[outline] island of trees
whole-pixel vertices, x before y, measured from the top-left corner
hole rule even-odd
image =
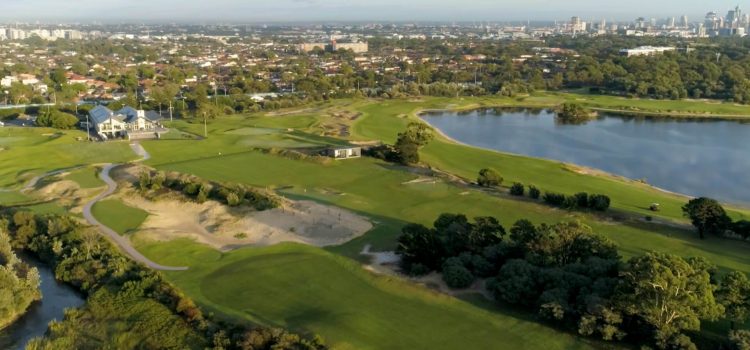
[[[8,235],[0,226],[0,329],[7,327],[25,313],[25,312],[32,303],[41,299],[40,284],[40,276],[37,269],[29,266],[18,258],[12,249]]]

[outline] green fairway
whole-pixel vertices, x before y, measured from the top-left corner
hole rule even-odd
[[[189,272],[168,272],[169,277],[199,302],[227,315],[268,325],[288,327],[297,330],[321,334],[334,349],[457,349],[464,348],[487,349],[494,348],[501,342],[505,348],[522,349],[586,349],[591,347],[582,340],[527,320],[511,312],[500,316],[462,301],[417,287],[398,279],[375,276],[363,270],[354,262],[311,247],[293,244],[287,244],[261,249],[246,248],[225,254],[186,240],[181,240],[163,244],[148,244],[140,247],[146,254],[162,263],[192,266]]]
[[[90,167],[86,167],[81,169],[75,170],[65,177],[65,179],[76,182],[80,187],[86,189],[95,188],[99,187],[104,186],[104,183],[99,179],[98,174],[98,170]]]
[[[128,206],[121,201],[116,199],[111,199],[99,202],[94,205],[92,209],[92,213],[98,221],[112,229],[121,235],[125,235],[137,229],[148,217],[148,213],[140,209]]]
[[[54,170],[63,169],[81,165],[104,163],[118,163],[136,159],[135,155],[126,142],[95,142],[77,141],[77,138],[85,139],[85,133],[78,131],[67,131],[63,132],[45,128],[1,128],[0,133],[0,179],[0,187],[19,185],[37,175]]]

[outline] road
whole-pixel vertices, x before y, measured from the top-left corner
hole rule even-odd
[[[107,189],[85,205],[83,209],[84,218],[92,225],[96,227],[123,251],[136,261],[156,270],[167,271],[183,271],[188,269],[188,267],[174,267],[157,264],[146,257],[133,247],[129,239],[120,235],[112,229],[101,223],[95,218],[91,211],[94,205],[98,202],[113,194],[117,189],[117,183],[110,177],[110,171],[120,164],[105,164],[99,176],[107,185]],[[139,144],[135,143],[130,145],[134,152],[143,158],[138,161],[143,161],[149,159],[151,155]]]

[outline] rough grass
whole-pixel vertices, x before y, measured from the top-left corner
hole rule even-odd
[[[164,244],[144,244],[140,249],[161,263],[190,265],[190,272],[168,272],[168,276],[199,302],[223,314],[268,325],[286,327],[299,331],[321,334],[334,349],[459,349],[468,346],[478,349],[502,348],[523,349],[587,349],[592,347],[583,340],[536,323],[507,310],[505,314],[499,315],[453,298],[439,294],[398,279],[376,276],[362,269],[357,263],[314,248],[295,244],[286,244],[260,249],[247,248],[223,254],[185,239]]]
[[[98,221],[112,229],[120,235],[126,235],[138,229],[148,216],[147,212],[140,209],[128,206],[121,201],[116,199],[110,199],[101,201],[95,204],[92,209],[92,213]]]

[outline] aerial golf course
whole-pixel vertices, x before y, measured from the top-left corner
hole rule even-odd
[[[388,348],[393,349],[427,348],[450,349],[463,347],[492,348],[498,341],[512,348],[584,349],[603,346],[542,324],[526,313],[485,302],[478,293],[452,297],[397,277],[378,275],[361,266],[367,259],[359,254],[367,244],[375,251],[393,250],[402,225],[412,222],[430,225],[440,213],[450,212],[497,217],[506,228],[523,217],[539,224],[579,220],[618,243],[620,254],[628,257],[655,250],[686,256],[703,256],[723,270],[732,269],[750,273],[750,243],[714,238],[700,241],[679,208],[688,200],[638,182],[555,162],[496,152],[458,144],[440,135],[420,152],[424,164],[458,178],[426,178],[417,171],[370,158],[325,162],[293,159],[265,152],[257,148],[292,149],[378,140],[391,143],[410,121],[418,120],[418,111],[436,109],[469,109],[487,106],[549,107],[570,100],[582,101],[591,107],[607,109],[635,106],[642,112],[681,112],[692,115],[750,115],[750,108],[728,104],[639,100],[634,102],[612,97],[544,93],[522,98],[488,98],[400,100],[338,100],[275,113],[230,116],[208,121],[208,138],[202,139],[204,124],[176,121],[170,127],[192,136],[141,142],[152,158],[144,164],[160,170],[192,174],[211,181],[240,183],[268,189],[294,200],[306,200],[346,209],[370,220],[374,229],[340,246],[315,247],[290,242],[268,247],[250,246],[223,252],[188,239],[157,241],[138,234],[137,227],[146,218],[134,212],[115,224],[130,234],[138,250],[160,264],[191,267],[188,271],[164,272],[169,279],[207,309],[223,317],[273,326],[286,327],[308,334],[321,334],[334,349]],[[48,171],[89,164],[122,162],[135,159],[126,142],[79,145],[71,133],[55,136],[37,129],[7,135],[0,129],[0,184],[20,189],[25,180]],[[612,197],[612,211],[606,215],[556,209],[535,201],[509,197],[507,191],[487,192],[461,183],[475,180],[478,170],[489,166],[503,175],[505,185],[519,182],[570,195],[577,192],[602,193]],[[727,206],[733,219],[750,218],[750,210]],[[105,212],[128,210],[115,203],[101,203]],[[96,184],[85,174],[74,177],[92,187]],[[8,193],[0,193],[0,200],[23,201]],[[660,203],[661,210],[655,213],[648,210],[649,203]],[[17,162],[23,158],[37,159],[30,162]],[[653,221],[642,220],[653,215]]]

